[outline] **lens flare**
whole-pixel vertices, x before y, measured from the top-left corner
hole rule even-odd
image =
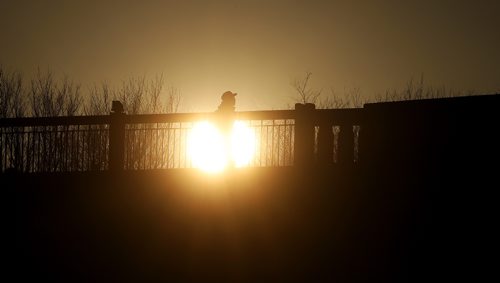
[[[255,152],[255,135],[252,130],[241,121],[235,121],[229,136],[224,135],[215,125],[206,121],[195,123],[188,136],[187,147],[189,157],[192,163],[193,167],[198,168],[206,172],[213,173],[221,172],[230,165],[236,167],[244,167],[249,165]]]
[[[252,159],[255,152],[255,136],[254,132],[241,121],[235,121],[231,135],[231,148],[232,158],[234,162],[236,167],[241,167],[248,166]]]

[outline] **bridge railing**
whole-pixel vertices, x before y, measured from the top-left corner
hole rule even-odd
[[[9,169],[25,172],[58,172],[81,171],[99,171],[109,169],[108,159],[109,153],[109,132],[110,116],[100,116],[51,117],[27,118],[0,119],[0,168],[2,172]]]
[[[113,112],[109,115],[94,116],[18,118],[0,119],[0,168],[1,172],[11,169],[24,172],[61,172],[84,171],[167,169],[179,168],[191,168],[193,165],[187,150],[188,138],[195,124],[201,121],[214,121],[221,118],[215,113],[186,113],[127,115],[121,112]],[[255,152],[249,166],[255,167],[307,166],[316,164],[349,166],[359,161],[359,138],[362,109],[316,110],[312,104],[297,104],[295,110],[254,111],[236,112],[231,118],[245,124],[252,132],[255,137]]]

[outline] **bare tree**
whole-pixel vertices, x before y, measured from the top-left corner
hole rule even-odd
[[[79,115],[82,107],[83,101],[82,97],[80,95],[80,85],[75,83],[71,81],[65,76],[62,81],[61,85],[58,86],[57,91],[57,98],[59,102],[58,104],[60,109],[62,109],[62,115],[70,116]]]
[[[178,112],[182,98],[180,91],[176,88],[172,86],[170,86],[167,91],[167,100],[166,100],[164,112],[167,113],[174,113]]]
[[[16,117],[20,117],[24,116],[26,111],[24,93],[23,83],[22,76],[19,72],[13,71],[14,72],[9,72],[5,70],[0,66],[0,118]]]
[[[100,86],[94,84],[89,90],[88,102],[84,105],[84,109],[83,111],[85,115],[108,115],[111,110],[111,102],[113,98],[112,90],[110,88],[108,84],[103,82]]]
[[[352,108],[362,108],[365,101],[361,96],[361,91],[359,87],[354,87],[349,89],[345,88],[341,96],[332,88],[330,88],[330,95],[319,100],[318,104],[318,108],[323,109],[329,109]]]
[[[4,70],[2,66],[0,66],[0,118],[4,118],[21,117],[25,115],[25,108],[24,91],[22,77],[20,73],[15,71],[10,71]],[[18,133],[22,132],[20,128],[0,128],[0,170],[7,168],[15,168],[18,170],[23,170],[23,161],[26,158],[22,155],[22,151],[24,144],[22,139]]]
[[[111,100],[119,99],[124,106],[125,110],[128,114],[142,114],[173,113],[178,112],[181,101],[181,94],[179,90],[173,86],[169,86],[166,91],[166,97],[162,97],[165,83],[163,74],[161,74],[150,80],[148,80],[144,77],[131,78],[125,81],[117,88],[113,88],[107,83],[103,83],[99,86],[95,85],[89,89],[89,97],[84,109],[84,115],[105,115],[110,113]]]
[[[48,72],[46,75],[42,75],[39,68],[36,77],[31,80],[31,90],[30,88],[31,96],[31,114],[36,117],[45,116],[56,116],[54,112],[56,112],[54,108],[55,102],[55,83],[52,76],[52,73]]]
[[[313,103],[313,104],[317,103],[322,91],[310,88],[309,84],[312,74],[311,72],[306,72],[305,78],[301,79],[296,79],[292,82],[292,86],[297,93],[298,97],[296,100],[297,102],[305,104],[306,103]]]
[[[121,86],[117,90],[116,96],[122,103],[126,112],[130,114],[136,114],[143,113],[144,108],[145,104],[144,97],[146,86],[145,80],[145,76],[142,77],[130,78],[127,80],[122,82]]]
[[[51,71],[44,73],[42,73],[39,68],[36,76],[31,81],[31,86],[30,90],[31,98],[30,102],[31,110],[31,114],[36,117],[47,116],[60,116],[62,115],[71,116],[79,114],[80,109],[83,101],[80,95],[80,85],[73,82],[66,77],[63,78],[62,82],[58,85]]]
[[[163,87],[164,83],[163,74],[159,74],[153,79],[148,82],[145,89],[146,93],[146,97],[147,99],[146,104],[145,111],[149,113],[158,113],[163,112],[163,106],[161,100],[161,94]]]
[[[413,77],[407,82],[405,87],[399,90],[395,89],[391,89],[387,90],[383,95],[377,94],[375,98],[375,102],[381,102],[400,101],[422,99],[429,99],[451,97],[456,97],[465,95],[463,92],[454,90],[452,89],[448,89],[444,86],[438,88],[431,86],[426,85],[424,81],[424,76],[425,75],[421,74],[420,79],[416,82]],[[473,92],[469,92],[468,95],[473,95]]]

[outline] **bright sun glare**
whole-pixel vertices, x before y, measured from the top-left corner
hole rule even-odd
[[[241,121],[235,121],[231,132],[229,136],[225,136],[214,124],[204,121],[195,124],[190,132],[188,139],[188,153],[194,167],[202,170],[206,172],[214,173],[221,172],[231,164],[237,167],[241,167],[248,166],[255,152],[255,135],[252,130]]]

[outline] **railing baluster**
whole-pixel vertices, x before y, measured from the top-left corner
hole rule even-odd
[[[328,123],[324,123],[320,125],[318,136],[318,163],[324,165],[329,165],[333,163],[333,156],[334,138],[332,125]]]
[[[353,125],[341,125],[339,134],[339,138],[338,159],[339,165],[344,166],[352,164],[354,161],[354,142]]]

